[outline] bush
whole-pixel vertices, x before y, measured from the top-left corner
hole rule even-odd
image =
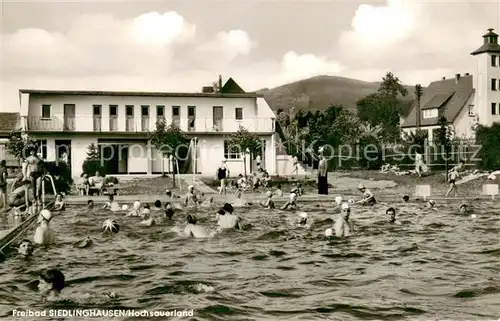
[[[90,176],[94,176],[97,171],[103,176],[105,175],[104,168],[101,164],[101,160],[99,148],[94,144],[90,144],[88,147],[87,156],[82,165],[82,177],[84,173],[85,174],[87,174],[90,178]]]
[[[496,170],[500,168],[500,144],[498,143],[500,140],[500,123],[496,122],[489,127],[479,125],[476,131],[476,144],[482,147],[476,157],[479,159],[478,164],[479,168],[485,170]]]
[[[73,182],[70,167],[66,163],[62,162],[45,162],[45,169],[46,173],[51,175],[54,181],[55,186],[58,193],[63,193],[68,194],[71,188]],[[53,194],[53,189],[47,181],[45,188],[45,194]]]

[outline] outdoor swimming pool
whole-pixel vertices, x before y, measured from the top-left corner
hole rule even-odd
[[[140,219],[120,217],[122,229],[117,235],[106,236],[100,235],[103,219],[115,216],[97,209],[93,211],[74,207],[59,215],[54,215],[52,225],[60,244],[44,250],[38,249],[29,261],[14,256],[0,263],[0,315],[9,316],[14,308],[29,307],[81,307],[167,309],[194,309],[196,320],[432,320],[440,319],[466,320],[497,320],[500,316],[500,237],[500,204],[484,201],[474,204],[477,218],[458,214],[458,204],[438,205],[439,211],[425,209],[424,204],[398,204],[398,219],[409,224],[390,226],[384,224],[386,206],[378,205],[372,208],[353,207],[351,218],[356,224],[357,234],[347,240],[325,241],[324,230],[331,225],[332,204],[304,204],[302,208],[315,222],[310,230],[290,228],[284,219],[295,214],[278,211],[270,212],[259,209],[235,209],[238,213],[253,224],[251,231],[234,231],[222,233],[211,239],[183,239],[169,231],[171,226],[142,227],[137,225]],[[55,266],[62,270],[68,281],[62,293],[66,301],[42,305],[36,289],[36,273],[44,268]],[[89,235],[95,243],[89,248],[75,248],[72,243]],[[201,224],[212,227],[214,223],[205,209],[197,214]],[[178,213],[174,217],[176,224],[183,227],[185,214]],[[110,299],[94,295],[114,291],[118,298]]]

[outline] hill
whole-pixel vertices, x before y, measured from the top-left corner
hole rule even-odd
[[[270,89],[263,89],[256,92],[263,94],[271,108],[275,111],[279,109],[288,110],[294,103],[298,109],[311,110],[324,110],[333,105],[342,105],[347,109],[356,113],[356,102],[362,98],[377,91],[379,87],[380,82],[367,82],[348,78],[333,76],[318,76],[283,85]],[[404,98],[403,109],[405,114],[409,112],[413,98],[414,87],[407,86],[409,95]]]

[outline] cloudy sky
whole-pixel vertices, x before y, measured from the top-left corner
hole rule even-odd
[[[444,76],[451,77],[456,73],[473,72],[474,61],[469,53],[482,45],[482,36],[489,27],[500,30],[500,0],[480,1],[413,1],[407,0],[367,1],[343,0],[309,1],[205,0],[148,2],[140,1],[10,1],[1,1],[1,111],[18,111],[18,88],[43,89],[149,90],[154,91],[199,91],[202,85],[210,84],[220,74],[226,79],[231,76],[247,91],[284,84],[292,81],[317,75],[336,75],[370,81],[379,80],[386,71],[392,71],[407,84],[426,83]]]

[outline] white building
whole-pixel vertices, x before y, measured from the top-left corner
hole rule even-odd
[[[230,149],[227,143],[228,137],[242,126],[259,136],[262,142],[262,166],[271,174],[276,173],[275,122],[275,115],[262,96],[254,93],[245,93],[231,78],[215,93],[212,87],[204,87],[202,93],[134,92],[37,90],[20,90],[20,108],[21,126],[45,146],[42,156],[49,162],[63,157],[64,149],[58,146],[69,146],[68,157],[73,176],[79,176],[90,144],[101,145],[104,158],[109,159],[106,163],[106,174],[112,175],[129,174],[157,174],[167,167],[160,152],[155,150],[148,142],[149,132],[155,130],[157,120],[165,120],[167,125],[175,122],[192,140],[197,137],[196,162],[189,159],[179,166],[186,172],[192,172],[195,167],[197,173],[213,176],[223,159],[227,159],[227,164],[232,176],[244,172],[242,155],[239,151]],[[247,171],[254,168],[252,161],[247,161]]]
[[[477,124],[488,126],[500,121],[500,46],[498,42],[498,35],[489,28],[487,33],[483,35],[484,43],[480,48],[471,53],[475,62],[474,74],[456,75],[455,78],[431,82],[428,87],[423,89],[420,107],[420,130],[427,130],[429,141],[433,141],[435,137],[435,130],[439,128],[438,123],[441,111],[450,124],[456,137],[467,138],[474,138],[474,129]],[[401,123],[403,131],[407,133],[416,131],[417,125],[417,107],[415,102],[410,113]]]

